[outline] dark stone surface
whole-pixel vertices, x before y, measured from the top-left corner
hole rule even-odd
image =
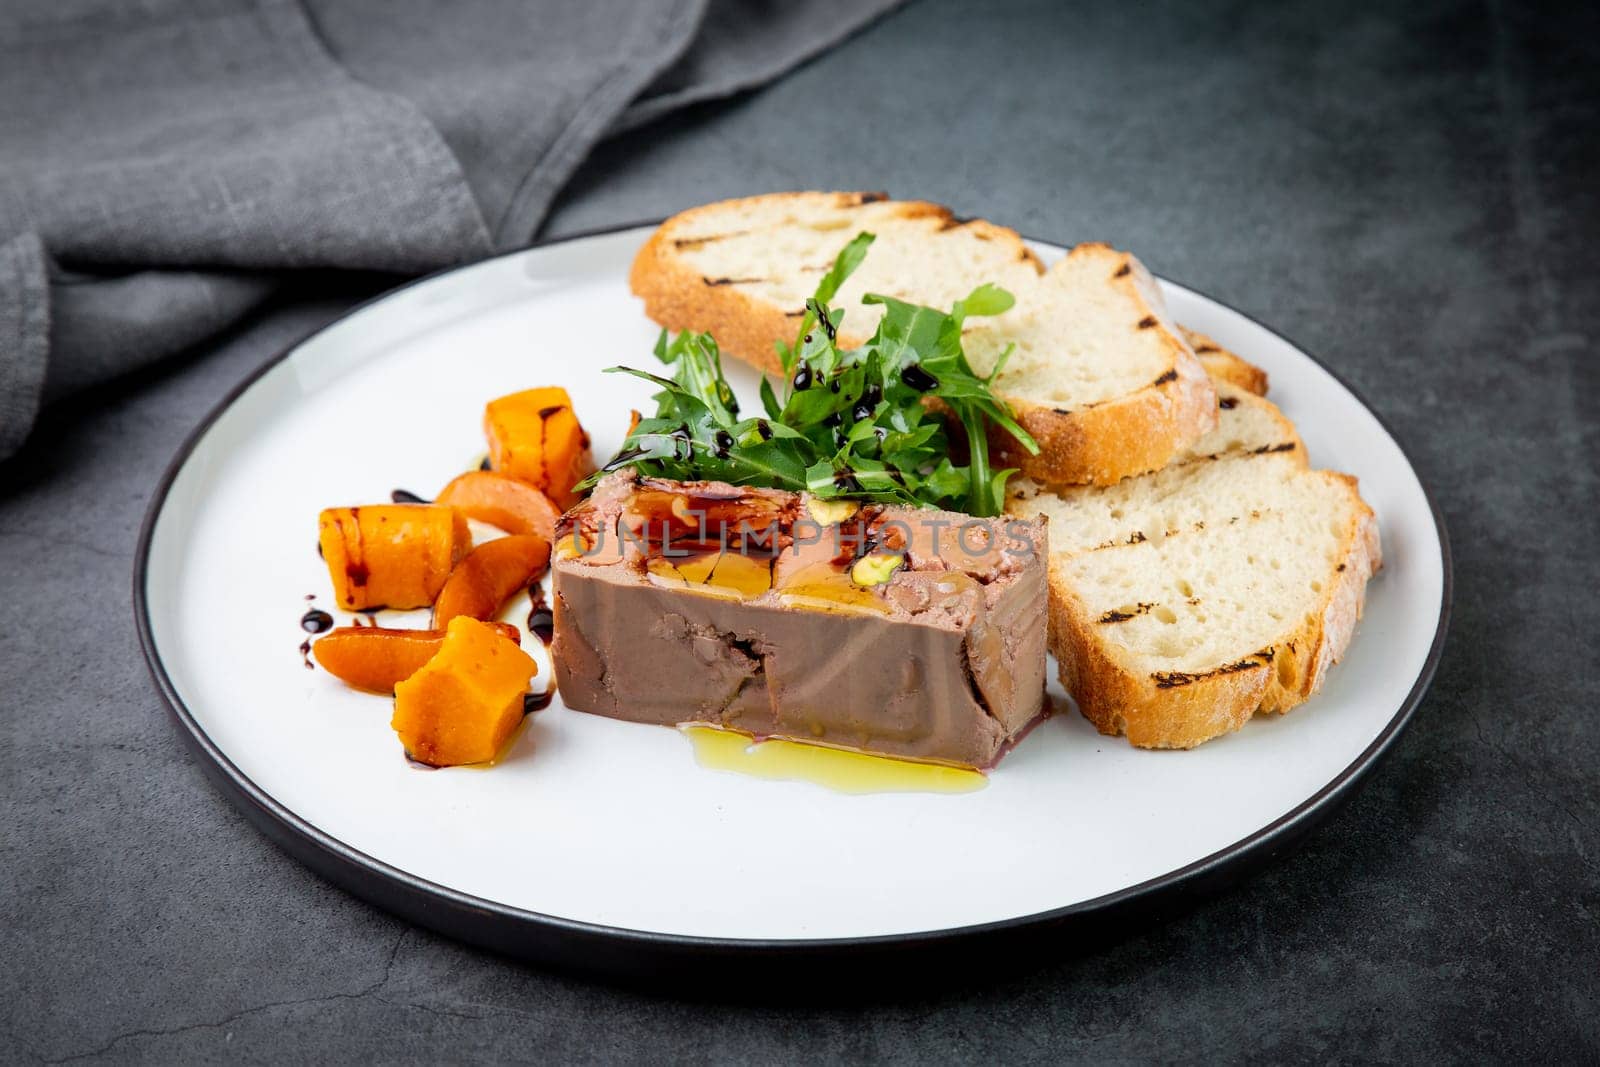
[[[1,1059],[332,1061],[356,1059],[1018,1059],[1594,1059],[1600,1056],[1600,661],[1595,640],[1600,463],[1600,275],[1594,256],[1600,207],[1600,19],[1510,5],[1222,5],[992,6],[919,3],[763,94],[647,128],[607,146],[582,174],[550,226],[554,232],[654,215],[715,197],[787,187],[890,187],[1064,241],[1102,237],[1284,330],[1348,377],[1398,430],[1449,518],[1456,560],[1456,620],[1434,688],[1407,735],[1357,798],[1302,848],[1230,892],[1087,955],[993,981],[981,967],[953,974],[940,994],[742,1007],[675,1000],[524,968],[413,929],[319,881],[260,837],[204,780],[145,675],[131,625],[128,590],[136,528],[162,468],[186,432],[227,389],[278,348],[335,312],[348,296],[271,314],[218,349],[57,409],[21,457],[0,469],[0,911],[7,937],[0,972]]]

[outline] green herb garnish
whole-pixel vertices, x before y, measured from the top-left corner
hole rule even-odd
[[[863,259],[874,237],[863,232],[843,249],[808,303],[793,345],[778,345],[785,379],[778,392],[765,377],[759,390],[766,417],[743,417],[723,374],[719,349],[709,333],[683,332],[672,338],[663,330],[654,352],[673,371],[670,378],[622,366],[607,371],[631,374],[660,385],[655,416],[640,421],[616,456],[577,488],[588,488],[604,473],[630,464],[648,475],[675,480],[709,480],[810,492],[821,498],[846,497],[938,507],[984,516],[999,515],[1010,470],[990,470],[987,433],[990,423],[1000,426],[1033,454],[1039,449],[990,387],[1011,352],[1007,349],[988,378],[975,375],[962,350],[961,329],[967,317],[998,315],[1013,306],[1011,293],[992,285],[980,286],[947,313],[872,293],[863,300],[885,308],[877,331],[863,347],[844,351],[835,342],[845,313],[829,304]],[[938,399],[963,427],[969,460],[963,467],[952,464],[946,419],[924,407],[926,396]]]

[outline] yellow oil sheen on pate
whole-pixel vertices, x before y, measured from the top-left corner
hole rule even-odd
[[[966,793],[985,788],[989,779],[981,771],[950,765],[910,761],[776,738],[758,741],[750,734],[711,726],[687,724],[679,728],[691,742],[698,765],[709,769],[724,770],[770,780],[805,781],[848,795],[899,792]]]

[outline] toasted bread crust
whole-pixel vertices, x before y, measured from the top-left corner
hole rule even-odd
[[[1269,388],[1269,378],[1266,371],[1225,348],[1209,336],[1182,326],[1183,334],[1210,377],[1230,383],[1258,396],[1267,396]]]
[[[1367,581],[1382,565],[1376,516],[1356,492],[1355,478],[1323,472],[1348,484],[1358,506],[1343,536],[1337,564],[1315,611],[1273,644],[1215,672],[1167,686],[1120,661],[1115,646],[1099,639],[1099,623],[1083,606],[1072,589],[1052,568],[1049,601],[1049,647],[1058,660],[1061,681],[1084,715],[1103,735],[1125,735],[1131,744],[1141,748],[1186,749],[1242,727],[1257,712],[1283,713],[1307,700],[1320,689],[1329,668],[1343,656],[1362,612]]]
[[[1073,248],[1071,255],[1104,258],[1109,283],[1148,311],[1170,356],[1166,371],[1140,390],[1071,412],[1007,397],[1022,425],[1041,447],[1038,455],[1030,455],[1002,430],[992,432],[997,466],[1016,467],[1029,478],[1059,484],[1108,484],[1158,468],[1216,424],[1216,393],[1181,331],[1164,312],[1154,280],[1135,258],[1095,242]],[[881,194],[811,192],[754,197],[691,209],[671,218],[652,234],[633,261],[629,284],[651,318],[668,329],[710,331],[722,351],[771,373],[782,373],[775,344],[792,341],[799,319],[782,309],[696,273],[676,252],[678,242],[703,240],[683,237],[704,214],[782,197],[846,208],[882,200]],[[989,240],[1009,243],[1040,272],[1043,268],[1015,231],[981,220],[956,221],[949,209],[926,201],[892,202],[896,214],[904,218],[934,218],[983,233]],[[840,343],[853,348],[868,339],[843,330]]]

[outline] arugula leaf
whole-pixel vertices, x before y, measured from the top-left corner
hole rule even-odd
[[[819,305],[828,305],[848,278],[859,266],[866,256],[868,249],[875,239],[875,235],[864,232],[852,239],[838,255],[833,265],[820,281],[812,300]]]
[[[984,316],[993,316],[1001,314],[1013,307],[1015,302],[1014,296],[1008,291],[988,282],[976,288],[966,299],[956,302],[952,308],[951,317],[960,325],[966,317],[973,315]]]
[[[831,344],[840,321],[837,317],[829,319],[828,306],[846,280],[859,266],[875,238],[872,234],[863,232],[854,237],[837,256],[832,266],[819,282],[813,297],[808,302],[796,336],[806,338],[807,345],[813,343],[808,335],[819,322],[827,324],[823,332]],[[786,377],[790,376],[807,355],[800,343],[788,346],[779,341],[778,348],[781,366]]]
[[[656,415],[639,423],[616,456],[577,488],[588,489],[606,472],[631,464],[651,475],[678,480],[707,479],[812,492],[819,497],[845,497],[947,508],[982,516],[999,515],[1010,470],[991,470],[988,448],[990,427],[997,426],[1034,454],[1038,447],[990,388],[1010,349],[987,378],[976,375],[963,352],[961,332],[968,317],[999,315],[1014,305],[1012,294],[994,285],[980,285],[947,313],[879,294],[867,294],[862,303],[884,309],[873,337],[858,349],[841,349],[836,342],[845,312],[830,303],[866,255],[874,236],[863,232],[846,244],[808,302],[793,343],[777,345],[785,379],[776,386],[766,378],[759,389],[764,418],[740,418],[738,404],[723,375],[720,348],[708,333],[661,333],[653,350],[671,378],[623,366],[607,371],[630,374],[658,385]],[[962,428],[968,463],[959,466],[950,459],[952,422]]]

